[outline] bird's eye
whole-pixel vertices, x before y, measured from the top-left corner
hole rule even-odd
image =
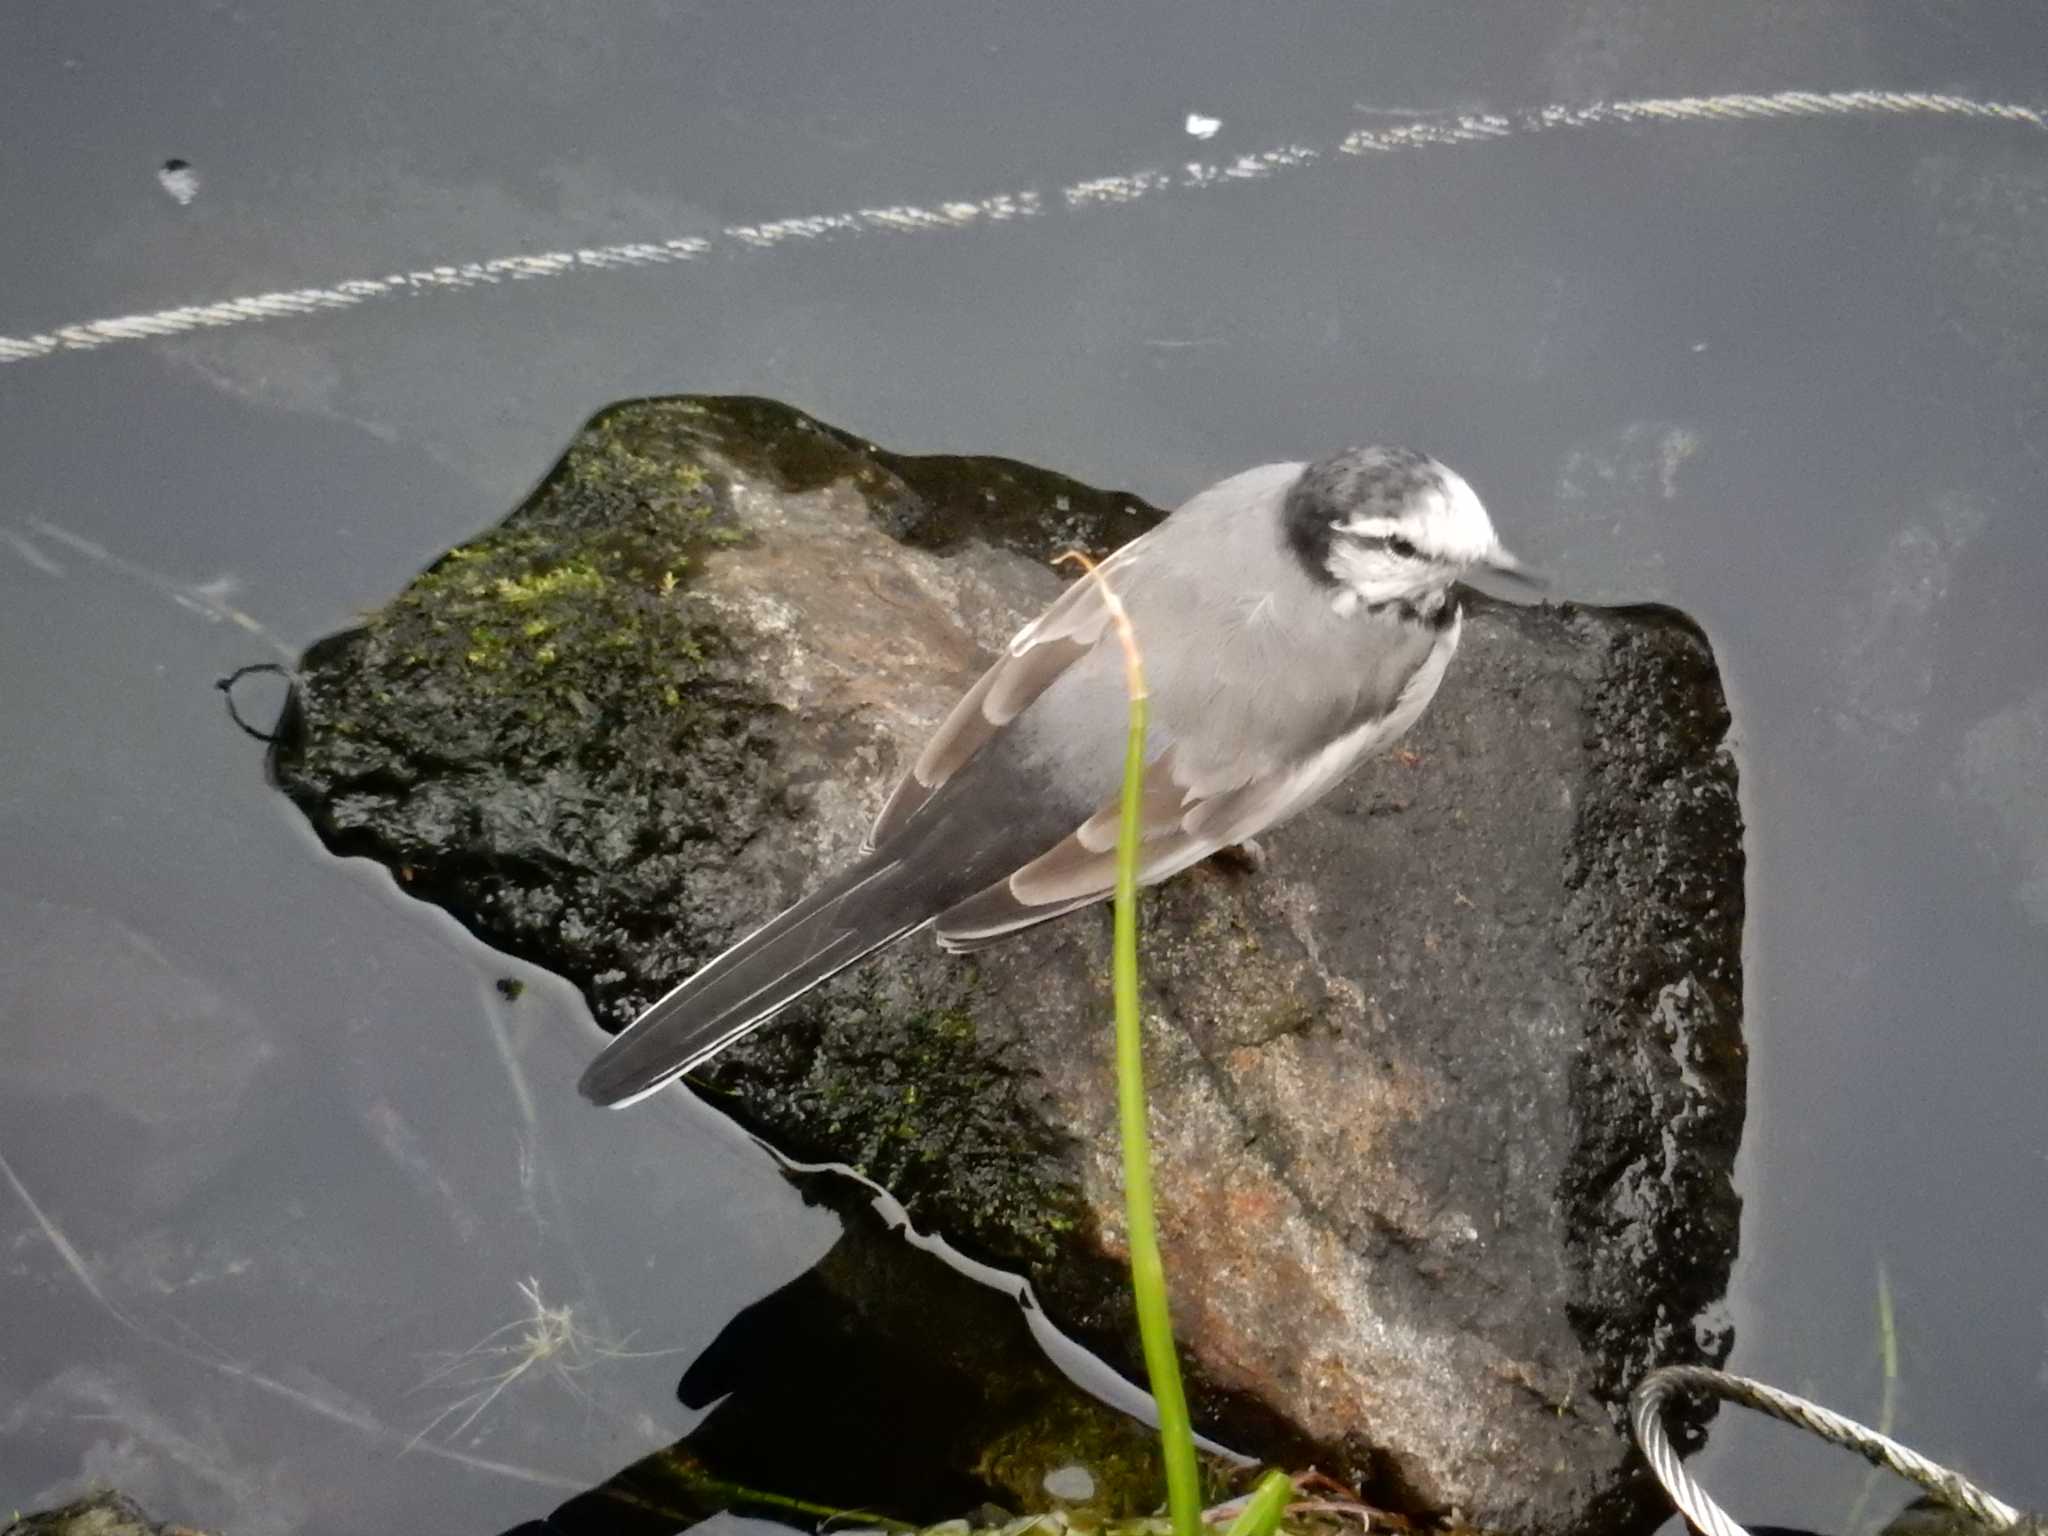
[[[1391,552],[1405,558],[1413,558],[1418,554],[1417,547],[1405,537],[1395,535],[1387,537],[1386,546]]]

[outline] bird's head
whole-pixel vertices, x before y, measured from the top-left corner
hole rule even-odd
[[[1288,541],[1315,581],[1333,588],[1339,610],[1393,606],[1433,611],[1450,585],[1476,567],[1526,582],[1533,579],[1498,539],[1482,502],[1460,475],[1425,455],[1396,447],[1353,448],[1308,466],[1289,490],[1283,510]]]

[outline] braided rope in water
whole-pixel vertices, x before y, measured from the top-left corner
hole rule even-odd
[[[1798,1396],[1748,1378],[1700,1366],[1667,1366],[1649,1373],[1630,1397],[1630,1419],[1638,1446],[1673,1502],[1703,1536],[1749,1536],[1744,1527],[1729,1516],[1685,1469],[1660,1419],[1667,1398],[1686,1392],[1699,1392],[1742,1404],[1846,1448],[1928,1490],[1948,1505],[1966,1512],[1997,1532],[2023,1526],[2039,1531],[2039,1523],[1938,1463],[1867,1427]]]
[[[47,358],[55,354],[353,308],[375,300],[447,292],[589,272],[687,263],[718,250],[741,252],[853,235],[937,233],[1037,217],[1054,197],[1073,210],[1121,205],[1172,190],[1192,190],[1264,178],[1326,160],[1327,152],[1312,145],[1287,145],[1216,163],[1197,162],[1073,182],[1048,199],[1032,188],[969,200],[869,208],[727,227],[704,235],[500,257],[128,315],[97,319],[21,336],[0,335],[0,365]],[[1988,121],[2048,132],[2048,114],[2033,107],[1945,94],[1862,90],[1649,98],[1574,106],[1553,105],[1511,115],[1441,115],[1352,133],[1334,147],[1335,153],[1355,157],[1596,127],[1828,118],[1914,116]]]
[[[1424,121],[1354,133],[1339,146],[1345,153],[1360,154],[1432,144],[1462,143],[1552,131],[1620,124],[1753,121],[1776,119],[1866,116],[1931,116],[2001,121],[2048,131],[2048,118],[2037,108],[1936,93],[1867,91],[1786,92],[1641,99],[1577,106],[1553,105],[1511,116],[1467,115],[1444,121]]]

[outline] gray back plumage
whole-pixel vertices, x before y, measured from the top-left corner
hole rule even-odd
[[[1324,747],[1353,721],[1389,711],[1438,638],[1432,628],[1390,613],[1338,615],[1329,594],[1288,544],[1282,504],[1304,466],[1278,463],[1236,475],[1191,500],[1157,531],[1114,582],[1138,637],[1151,694],[1149,755],[1176,749],[1179,777],[1200,793],[1215,793],[1285,767]],[[1013,726],[1036,756],[1060,762],[1062,780],[1089,785],[1099,799],[1114,793],[1128,718],[1121,655],[1107,644],[1075,664]]]

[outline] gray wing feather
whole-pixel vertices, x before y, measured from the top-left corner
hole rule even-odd
[[[1011,874],[943,912],[935,924],[939,942],[950,951],[966,951],[1106,897],[1114,889],[1116,849],[1121,813],[1119,795],[1106,803],[1064,839]],[[1176,771],[1171,747],[1148,767],[1141,791],[1141,827],[1140,884],[1155,884],[1222,847],[1223,841],[1191,831],[1189,790]]]
[[[1040,617],[1020,629],[994,664],[954,706],[888,800],[868,836],[865,847],[870,852],[896,836],[931,796],[1002,728],[1036,701],[1065,671],[1091,652],[1108,631],[1109,614],[1096,581],[1085,577],[1069,587]],[[1106,576],[1124,566],[1149,534],[1120,549],[1098,568]]]
[[[1153,885],[1218,851],[1283,822],[1327,793],[1362,757],[1392,744],[1428,704],[1458,643],[1457,626],[1428,642],[1397,692],[1365,699],[1342,731],[1318,749],[1235,784],[1191,786],[1171,746],[1149,765],[1142,790],[1139,883]],[[935,927],[940,944],[963,952],[1108,896],[1113,891],[1121,795],[1113,797],[1054,848],[939,915]]]

